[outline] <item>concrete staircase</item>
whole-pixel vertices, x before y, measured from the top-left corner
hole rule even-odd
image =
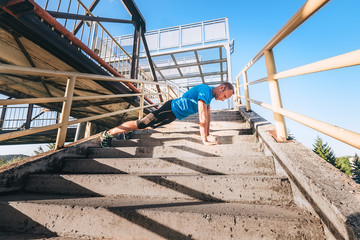
[[[19,233],[7,233],[5,239],[11,239],[11,236],[22,236],[19,232],[26,232],[23,236],[41,236],[48,239],[222,239],[325,239],[322,225],[319,219],[300,209],[294,204],[290,182],[287,177],[277,175],[272,158],[265,156],[251,131],[241,119],[239,112],[229,110],[212,112],[211,132],[223,144],[214,146],[205,146],[201,144],[196,115],[182,121],[177,121],[162,128],[134,132],[131,139],[126,141],[114,140],[115,148],[109,149],[94,147],[89,149],[87,157],[64,159],[61,172],[29,175],[23,192],[0,196],[0,229]]]

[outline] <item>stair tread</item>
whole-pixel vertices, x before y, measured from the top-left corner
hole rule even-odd
[[[117,173],[140,174],[150,174],[154,173],[163,174],[230,174],[260,174],[273,175],[275,174],[275,170],[272,158],[263,156],[248,156],[246,157],[220,157],[184,158],[180,157],[160,158],[76,158],[78,159],[71,158],[65,160],[62,171],[66,173]]]
[[[309,217],[310,215],[291,204],[284,206],[236,203],[226,203],[228,202],[218,203],[195,200],[171,200],[159,198],[132,198],[114,196],[98,197],[78,197],[62,195],[52,195],[28,193],[19,193],[0,197],[0,204],[25,203],[62,205],[82,207],[122,208],[130,210],[139,209],[149,210],[182,212],[216,214],[223,214],[247,217],[251,216],[254,217],[275,218],[298,219],[304,217]]]
[[[16,232],[0,231],[0,240],[28,240],[32,239],[41,240],[75,240],[80,238],[65,237],[57,236],[50,236],[42,234],[26,233]]]

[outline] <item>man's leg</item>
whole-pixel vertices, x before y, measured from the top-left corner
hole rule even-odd
[[[138,127],[136,121],[128,121],[116,127],[109,130],[108,129],[108,134],[113,135],[115,135],[121,133],[125,133],[131,131],[138,130]]]
[[[140,120],[134,121],[129,121],[109,130],[105,131],[100,135],[101,143],[101,147],[112,147],[112,138],[117,134],[125,133],[131,131],[144,129],[148,127],[155,128],[171,122],[175,120],[176,118],[171,109],[171,101],[166,102],[163,106],[151,113],[146,116]]]

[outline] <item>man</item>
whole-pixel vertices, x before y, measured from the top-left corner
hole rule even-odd
[[[149,127],[154,129],[163,125],[168,124],[177,119],[181,120],[192,114],[199,112],[200,130],[201,139],[204,145],[214,145],[219,143],[215,141],[211,141],[208,139],[210,122],[210,103],[212,99],[224,101],[232,96],[234,92],[234,89],[231,83],[225,82],[216,87],[211,87],[203,84],[193,87],[179,98],[167,101],[163,106],[149,114],[140,120],[126,122],[115,128],[103,132],[100,137],[102,147],[112,147],[112,138],[117,134],[121,134],[123,135],[127,132],[142,129]]]

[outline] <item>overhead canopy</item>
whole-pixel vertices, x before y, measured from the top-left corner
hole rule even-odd
[[[225,81],[231,81],[230,55],[233,50],[233,42],[229,38],[228,18],[219,19],[167,28],[149,31],[145,34],[148,46],[155,65],[156,74],[159,81],[167,81],[172,84],[177,86],[184,91],[193,86],[203,83],[210,85],[215,85]],[[132,48],[133,35],[126,35],[115,38],[128,52]],[[141,48],[140,63],[140,67],[146,72],[150,72],[144,50]]]

